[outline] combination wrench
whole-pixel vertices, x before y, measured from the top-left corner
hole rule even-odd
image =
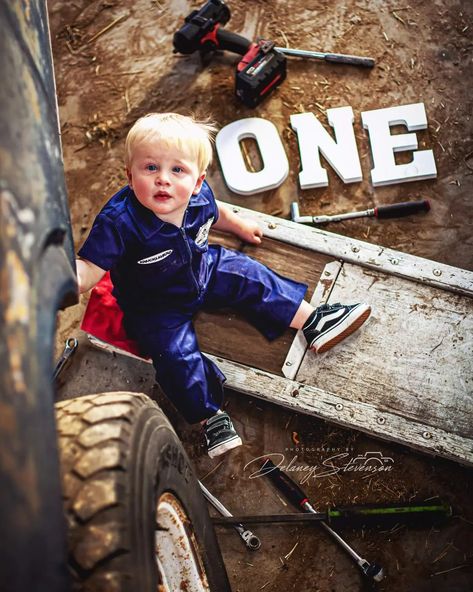
[[[70,358],[75,352],[78,346],[78,339],[71,337],[66,340],[65,345],[63,352],[57,362],[55,368],[53,372],[52,380],[54,383],[64,368]]]
[[[261,541],[253,532],[246,528],[241,523],[233,526],[246,545],[250,550],[254,551],[259,549],[261,545]],[[223,516],[232,517],[232,515],[229,511],[216,497],[212,495],[206,487],[199,481],[200,486],[204,496]]]

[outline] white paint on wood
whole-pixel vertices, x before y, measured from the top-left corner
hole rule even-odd
[[[440,263],[370,243],[347,237],[245,208],[238,207],[228,204],[234,211],[256,219],[260,222],[265,236],[293,245],[331,256],[335,259],[340,259],[397,276],[415,280],[436,287],[473,297],[473,272]]]
[[[313,113],[298,113],[290,116],[291,126],[297,134],[301,163],[299,178],[301,189],[324,187],[328,186],[328,176],[326,171],[321,165],[319,152],[321,152],[345,184],[362,181],[362,171],[353,127],[354,115],[350,106],[336,108],[327,109],[327,116],[329,124],[333,127],[336,140],[333,139]]]
[[[373,307],[371,318],[358,331],[331,350],[321,355],[306,354],[296,377],[298,381],[311,384],[354,402],[372,405],[381,413],[387,412],[460,436],[473,439],[473,300],[349,264],[344,265],[331,292],[330,301],[348,303],[364,301]],[[409,433],[398,435],[407,442]]]
[[[415,133],[390,135],[390,126],[405,125],[410,132],[427,128],[427,120],[425,108],[423,103],[405,105],[368,111],[361,113],[363,125],[369,132],[372,157],[374,166],[371,172],[372,182],[374,186],[386,185],[396,183],[435,178],[437,173],[433,152],[431,149],[418,151],[418,141]],[[394,153],[408,150],[414,152],[412,161],[406,164],[396,164]]]
[[[374,308],[372,319],[357,332],[336,348],[318,357],[307,351],[295,381],[213,356],[226,375],[228,387],[348,427],[361,430],[375,436],[408,445],[423,451],[473,465],[473,341],[473,273],[388,249],[240,208],[243,213],[255,216],[265,229],[266,236],[345,260],[330,296],[330,301],[355,302],[360,300],[370,302]],[[106,349],[115,349],[105,344]]]
[[[289,165],[283,145],[276,126],[270,121],[260,118],[245,118],[231,123],[222,128],[216,137],[216,149],[225,181],[228,187],[237,194],[248,195],[275,188],[282,184],[289,174]],[[255,172],[249,171],[243,157],[240,142],[246,138],[253,138],[257,143],[263,164],[263,169]]]
[[[333,261],[325,266],[320,279],[309,303],[315,308],[327,302],[330,296],[331,290],[335,282],[342,265],[340,261]],[[296,334],[289,350],[282,368],[282,372],[286,378],[294,379],[297,373],[303,358],[307,350],[307,342],[301,329]]]
[[[227,386],[242,393],[257,397],[269,402],[275,403],[299,412],[309,414],[342,426],[360,430],[376,437],[410,446],[426,453],[440,456],[473,466],[473,440],[429,425],[425,423],[412,420],[387,411],[380,411],[375,406],[365,402],[353,401],[314,386],[294,381],[214,356],[208,356],[220,367],[227,377]]]

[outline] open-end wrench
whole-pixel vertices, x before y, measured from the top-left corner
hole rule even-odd
[[[253,532],[246,528],[241,524],[237,524],[233,526],[248,548],[253,551],[259,549],[261,545],[261,541]],[[233,515],[229,511],[216,497],[212,495],[206,487],[199,480],[199,484],[205,497],[223,516],[230,517]]]
[[[58,377],[61,372],[64,368],[69,358],[73,355],[76,350],[78,346],[78,339],[71,337],[66,340],[64,350],[57,362],[53,374],[52,379],[53,383]]]
[[[301,508],[304,512],[316,513],[316,511],[309,502],[307,497],[300,487],[287,475],[280,470],[270,459],[266,459],[261,469],[261,474],[266,475],[273,483],[296,507]],[[377,582],[381,581],[384,577],[384,571],[382,567],[374,563],[370,563],[353,550],[326,522],[320,521],[321,525],[345,550],[355,561],[365,576]]]

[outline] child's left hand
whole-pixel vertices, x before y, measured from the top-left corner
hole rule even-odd
[[[263,232],[262,230],[256,221],[251,219],[241,219],[240,223],[240,227],[237,233],[239,237],[249,243],[254,244],[261,244],[262,240]]]

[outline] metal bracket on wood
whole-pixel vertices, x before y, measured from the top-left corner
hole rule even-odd
[[[342,267],[343,263],[339,261],[333,261],[326,265],[310,301],[310,304],[315,308],[327,302],[329,298],[334,284]],[[282,368],[282,372],[286,378],[294,379],[297,373],[307,350],[307,343],[301,329],[296,334],[296,335],[290,347]]]

